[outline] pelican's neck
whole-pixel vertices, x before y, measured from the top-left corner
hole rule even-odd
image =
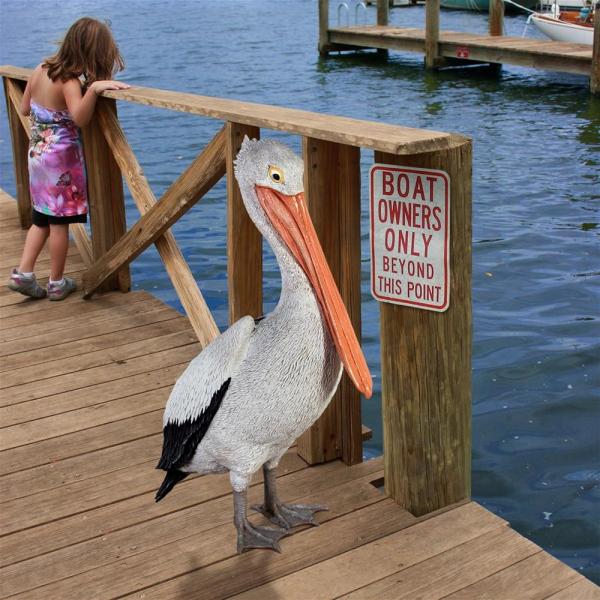
[[[285,308],[294,309],[300,307],[305,311],[309,310],[321,314],[314,290],[305,274],[291,253],[277,234],[263,212],[258,208],[259,204],[254,187],[248,186],[241,189],[247,212],[264,238],[270,245],[274,253],[280,269],[282,281],[280,300],[272,313],[278,313]]]
[[[306,275],[293,256],[284,245],[278,237],[269,241],[274,253],[280,269],[282,282],[280,298],[274,312],[278,312],[287,308],[292,309],[296,309],[301,308],[302,311],[311,311],[321,315],[315,292]]]

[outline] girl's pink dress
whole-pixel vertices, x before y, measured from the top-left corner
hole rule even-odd
[[[31,199],[35,210],[46,215],[64,217],[86,214],[88,210],[85,164],[79,128],[75,124],[69,112],[45,108],[31,101],[31,135],[28,159]]]

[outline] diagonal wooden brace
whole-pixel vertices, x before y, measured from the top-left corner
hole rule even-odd
[[[192,273],[179,248],[171,230],[167,230],[154,242],[181,302],[203,348],[218,335],[219,331]],[[104,105],[97,106],[96,114],[101,126],[102,131],[142,216],[157,204],[157,200],[130,145],[127,140],[115,114]]]
[[[123,266],[128,264],[159,238],[209,190],[222,178],[226,170],[226,141],[225,130],[223,127],[201,153],[176,181],[170,187],[156,204],[150,208],[130,230],[107,252],[90,266],[83,277],[84,298],[89,298],[105,280]]]

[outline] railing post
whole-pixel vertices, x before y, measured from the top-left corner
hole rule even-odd
[[[503,0],[490,0],[489,7],[489,32],[490,36],[503,36],[504,5]]]
[[[594,32],[593,45],[592,64],[590,82],[590,90],[592,94],[600,96],[600,9],[597,8],[594,17]]]
[[[361,330],[360,263],[360,148],[306,137],[302,139],[305,168],[305,192],[310,213],[326,257],[359,339]],[[323,462],[341,457],[348,465],[362,461],[362,433],[360,396],[344,372],[338,391],[321,417],[298,441],[298,453],[310,464]]]
[[[82,131],[87,174],[89,209],[93,257],[96,261],[111,248],[127,231],[126,224],[122,177],[118,166],[114,159],[100,127],[99,121],[95,115],[90,122]],[[97,291],[119,290],[124,292],[129,291],[131,284],[129,266],[123,266],[100,286]],[[116,101],[105,98],[98,98],[98,103],[103,103],[106,108],[116,114]]]
[[[4,90],[13,152],[13,159],[16,187],[17,204],[20,223],[23,229],[27,229],[31,224],[31,200],[29,186],[28,160],[29,138],[22,125],[18,114],[19,108],[15,106],[11,100],[8,87],[12,84],[24,89],[22,82],[3,77]]]
[[[260,133],[259,128],[228,121],[226,128],[226,162],[227,184],[227,239],[229,318],[230,325],[247,314],[257,318],[263,314],[262,284],[262,236],[246,212],[237,181],[234,175],[234,161],[240,149],[245,135],[251,138],[259,139]]]
[[[381,354],[384,438],[385,490],[395,501],[417,516],[436,510],[470,496],[471,414],[471,177],[472,161],[470,140],[455,147],[430,153],[405,156],[375,153],[375,162],[439,169],[447,172],[450,180],[450,305],[446,312],[441,313],[385,303],[381,303]]]
[[[318,49],[321,56],[327,56],[329,48],[329,0],[319,0],[319,38]]]
[[[425,38],[425,64],[426,68],[431,69],[437,68],[440,64],[439,47],[439,28],[440,6],[440,0],[426,0],[426,15]]]

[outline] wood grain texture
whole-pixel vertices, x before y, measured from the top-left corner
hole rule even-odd
[[[169,506],[157,506],[148,516],[148,520],[132,525],[127,529],[108,532],[101,539],[95,538],[73,546],[69,546],[47,555],[16,564],[2,572],[7,579],[6,592],[17,593],[39,585],[56,582],[63,578],[81,575],[79,581],[90,580],[83,573],[103,567],[102,572],[119,571],[119,578],[125,572],[114,562],[131,559],[137,562],[136,555],[145,556],[149,564],[157,561],[163,547],[189,537],[203,538],[218,526],[225,536],[229,533],[232,501],[227,489],[227,479],[222,477],[217,478],[209,477],[202,481],[192,480],[178,487],[177,492],[182,494],[182,499],[173,497]],[[287,468],[278,479],[279,489],[290,501],[305,497],[308,489],[313,494],[322,494],[337,486],[345,486],[360,478],[356,473],[344,473],[345,469],[339,463],[327,471],[329,478],[320,476],[318,470],[307,469],[297,457],[293,461],[293,453],[288,453],[284,460]],[[261,502],[262,487],[258,477],[249,491],[251,502]],[[230,556],[232,550],[226,545],[217,552]],[[128,543],[134,537],[135,544]]]
[[[368,484],[362,486],[354,484],[354,493],[349,486],[334,488],[328,493],[319,493],[319,499],[329,503],[332,512],[318,514],[319,527],[296,532],[282,541],[283,554],[271,553],[251,553],[235,556],[232,543],[229,547],[229,558],[220,550],[218,561],[207,564],[207,552],[201,550],[210,544],[214,551],[219,532],[215,529],[201,541],[191,537],[185,547],[181,544],[172,549],[165,547],[172,565],[181,564],[183,553],[193,551],[196,558],[191,569],[187,560],[187,573],[144,590],[145,600],[215,600],[229,597],[347,551],[404,528],[412,522],[412,517],[389,500],[378,500],[377,492]],[[308,494],[303,501],[314,501],[312,494]],[[126,598],[140,598],[139,594]]]
[[[504,31],[504,4],[503,0],[490,0],[489,15],[489,32],[490,36],[502,36]]]
[[[547,600],[600,600],[600,587],[589,580],[582,578],[578,580],[578,581],[547,597]]]
[[[318,6],[319,12],[319,34],[318,49],[321,56],[325,56],[328,54],[329,40],[328,32],[329,24],[329,0],[319,0]]]
[[[498,600],[511,597],[516,582],[518,582],[519,589],[518,596],[519,600],[542,600],[572,584],[580,580],[582,576],[574,570],[545,552],[539,552],[523,560],[445,597],[448,600],[471,600],[475,597],[479,600]],[[571,600],[578,600],[576,596]]]
[[[311,138],[303,138],[303,153],[305,165],[305,193],[310,214],[326,258],[348,312],[359,342],[361,338],[360,248],[360,152],[357,148]],[[341,457],[348,465],[362,461],[361,396],[344,372],[337,392],[321,417],[298,441],[298,452],[308,463],[313,464]]]
[[[126,498],[124,493],[119,503],[96,507],[83,515],[73,514],[62,519],[48,522],[33,529],[25,530],[3,539],[3,551],[0,555],[0,565],[5,566],[25,561],[34,563],[36,557],[41,557],[41,563],[59,554],[47,555],[73,545],[76,552],[83,542],[92,541],[82,548],[98,548],[98,542],[103,542],[105,560],[111,558],[110,551],[128,551],[132,555],[144,552],[146,544],[150,544],[150,548],[163,546],[163,539],[154,535],[155,520],[165,517],[163,523],[157,523],[161,528],[169,524],[172,515],[218,498],[227,497],[227,512],[220,518],[224,524],[231,519],[231,490],[228,474],[222,474],[204,478],[191,477],[178,486],[176,493],[171,495],[168,502],[154,503],[152,491]],[[296,455],[295,448],[285,454],[278,469],[278,479],[306,468],[306,464]],[[71,567],[63,565],[62,569],[77,567],[87,558],[79,553],[78,561]],[[170,535],[177,539],[187,533],[185,528],[178,531],[172,531]],[[108,540],[117,542],[113,550],[106,550]],[[258,485],[262,480],[259,474],[252,485]],[[129,541],[126,546],[118,545],[119,540]],[[211,519],[215,519],[215,512],[208,510]],[[145,535],[137,535],[140,528],[145,530]],[[198,512],[195,508],[189,513],[192,517]],[[112,572],[117,571],[118,564],[113,564]],[[132,528],[122,536],[117,533]],[[88,458],[92,461],[98,457],[93,455]]]
[[[194,277],[177,244],[173,234],[169,228],[155,242],[156,247],[178,296],[202,347],[206,345],[218,336],[219,331]],[[100,105],[96,112],[104,136],[121,171],[141,215],[145,214],[158,203],[136,157],[127,141],[114,112],[108,110],[105,105]]]
[[[89,124],[82,129],[83,146],[85,155],[93,258],[96,262],[121,239],[127,230],[122,179],[120,171],[102,133],[99,121],[93,117]],[[131,284],[128,264],[122,264],[104,278],[95,289],[99,291],[118,290],[125,292],[130,290]],[[105,110],[116,113],[116,101],[100,97],[97,101],[97,108],[103,105]]]
[[[24,85],[21,81],[14,81],[5,76],[3,80],[8,120],[11,137],[14,173],[16,189],[18,213],[21,228],[26,229],[31,225],[31,210],[32,206],[29,185],[28,161],[29,137],[22,121],[26,118],[20,114],[20,99],[23,93]]]
[[[177,111],[206,116],[216,119],[283,131],[335,142],[400,154],[430,151],[441,148],[447,148],[462,143],[463,137],[459,135],[387,124],[294,109],[164,90],[136,86],[127,90],[103,92],[103,96]],[[0,68],[0,75],[22,80],[27,80],[32,70],[3,64]]]
[[[439,65],[439,54],[440,0],[427,0],[426,5],[425,41],[425,63],[426,67],[432,69]]]
[[[377,543],[365,545],[234,597],[237,600],[274,600],[280,598],[287,600],[326,600],[343,597],[380,599],[377,595],[382,591],[381,581],[388,583],[387,578],[404,579],[407,584],[428,586],[447,572],[451,573],[462,564],[461,560],[444,563],[446,568],[437,572],[429,570],[424,577],[403,577],[403,573],[455,549],[462,548],[486,535],[509,531],[500,519],[493,517],[474,502],[423,520],[415,519],[412,524],[398,532],[380,539]],[[415,593],[409,600],[439,598],[440,596]],[[525,543],[530,544],[523,538],[519,538]]]
[[[122,267],[128,264],[159,238],[209,190],[214,186],[225,173],[225,132],[222,128],[201,153],[176,181],[167,190],[159,202],[149,209],[140,219],[122,238],[103,253],[88,270],[83,277],[84,297],[89,298],[100,287],[103,282]]]
[[[471,414],[471,175],[472,163],[470,143],[465,143],[461,148],[449,151],[404,157],[375,153],[375,162],[446,170],[450,179],[450,304],[446,312],[440,313],[381,302],[380,319],[384,444],[387,493],[413,514],[421,515],[470,496]]]
[[[389,19],[389,0],[377,0],[377,17],[376,21],[378,26],[384,26],[388,25]]]
[[[244,205],[234,171],[234,162],[246,134],[251,139],[260,139],[260,130],[255,127],[229,122],[226,126],[227,212],[227,258],[229,323],[232,324],[248,314],[256,318],[263,315],[262,281],[263,277],[262,262],[263,241],[260,233],[248,215]]]

